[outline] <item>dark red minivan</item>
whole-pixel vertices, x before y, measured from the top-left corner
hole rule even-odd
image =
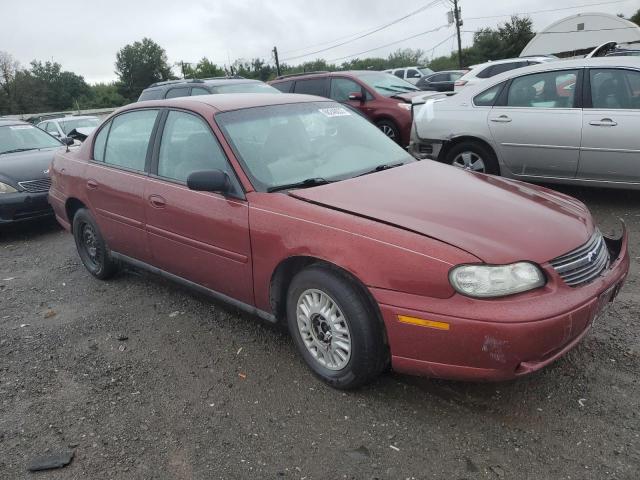
[[[391,74],[377,71],[341,71],[339,72],[320,72],[282,76],[271,82],[272,86],[285,93],[295,93],[319,96],[329,98],[337,102],[348,104],[362,113],[388,136],[401,145],[405,147],[409,145],[412,120],[411,99],[416,96],[426,94],[412,84]]]
[[[299,352],[315,375],[337,388],[352,388],[373,378],[389,365],[400,372],[457,379],[480,380],[509,380],[544,367],[575,346],[623,285],[629,266],[626,232],[616,239],[602,236],[585,205],[566,195],[521,182],[476,173],[430,161],[418,161],[353,110],[333,101],[305,95],[222,94],[135,103],[116,111],[76,151],[59,153],[52,162],[49,198],[59,222],[73,234],[81,260],[92,275],[105,280],[123,263],[146,269],[235,305],[268,321],[286,323]]]

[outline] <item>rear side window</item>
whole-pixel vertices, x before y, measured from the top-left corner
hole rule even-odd
[[[494,65],[491,71],[491,75],[489,76],[494,76],[511,70],[523,67],[528,65],[528,61],[521,61],[519,62],[514,62]]]
[[[481,78],[489,78],[493,75],[491,73],[493,69],[493,66],[491,65],[484,68],[484,69],[477,73],[476,77]]]
[[[636,71],[619,69],[591,69],[589,73],[590,77],[592,104],[592,108],[607,109],[640,109],[640,72]]]
[[[435,74],[437,75],[433,75],[427,79],[431,82],[441,82],[448,81],[449,79],[449,75],[447,74]]]
[[[169,99],[170,98],[175,98],[180,97],[189,96],[189,87],[182,87],[180,88],[174,88],[169,90],[166,95],[165,98]]]
[[[300,94],[305,94],[321,96],[326,96],[325,88],[326,82],[326,78],[313,78],[315,79],[299,80],[295,82],[294,92]]]
[[[502,83],[497,85],[486,90],[475,97],[474,98],[474,104],[477,106],[493,106],[504,84]]]
[[[106,142],[109,130],[111,126],[111,121],[100,130],[94,141],[93,158],[95,161],[104,162],[104,157]]]
[[[138,101],[153,100],[161,99],[162,97],[162,90],[160,89],[148,89],[143,91],[138,100]]]
[[[185,182],[192,172],[199,171],[217,169],[230,173],[226,158],[216,139],[207,124],[200,118],[192,114],[181,112],[171,111],[168,115],[163,131],[158,162],[158,175],[170,179]]]
[[[396,77],[400,78],[404,78],[404,70],[400,69],[401,70],[397,70],[393,73]]]
[[[144,171],[149,142],[158,112],[157,110],[142,110],[122,114],[113,119],[106,144],[104,163],[138,171]]]
[[[273,84],[271,85],[275,88],[284,93],[289,93],[293,84],[292,80],[288,81],[286,81]]]

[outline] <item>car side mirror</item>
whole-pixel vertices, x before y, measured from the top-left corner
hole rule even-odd
[[[226,193],[230,190],[231,186],[229,179],[226,173],[218,169],[213,170],[195,171],[190,174],[187,179],[187,185],[189,189],[196,191]]]
[[[74,139],[70,137],[64,137],[59,140],[65,145],[70,146],[74,145]]]
[[[358,101],[362,102],[364,101],[364,97],[362,93],[363,92],[353,92],[348,95],[348,99],[354,101]]]

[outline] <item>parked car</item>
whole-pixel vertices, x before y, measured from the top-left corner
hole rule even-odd
[[[272,86],[285,93],[298,93],[315,95],[330,98],[341,103],[347,104],[356,109],[368,118],[390,138],[403,146],[408,146],[412,121],[411,106],[412,98],[422,94],[418,88],[392,75],[383,72],[371,71],[342,71],[340,72],[312,72],[300,74],[282,76],[271,82]]]
[[[56,151],[64,146],[60,141],[29,123],[15,120],[0,119],[0,227],[11,224],[53,215],[47,199],[47,194],[50,184],[48,173],[50,164]]]
[[[412,66],[414,67],[409,67],[393,69],[384,70],[385,74],[386,73],[392,74],[401,79],[403,79],[410,83],[414,85],[422,78],[431,74],[435,72],[429,68],[425,67]]]
[[[411,153],[421,158],[431,158],[463,168],[524,180],[640,189],[640,145],[637,138],[640,131],[640,59],[633,57],[599,57],[542,64],[505,73],[484,84],[468,88],[445,100],[434,100],[429,107],[416,107]]]
[[[558,59],[554,57],[541,56],[539,57],[525,57],[506,59],[486,62],[481,64],[471,66],[467,73],[454,82],[454,90],[458,91],[465,87],[467,87],[481,83],[488,79],[505,72],[512,70],[542,63],[551,62]]]
[[[48,119],[37,124],[37,127],[45,131],[60,140],[64,138],[69,137],[73,139],[76,145],[80,144],[100,123],[99,117],[84,115],[70,115],[58,118]]]
[[[454,82],[462,77],[468,70],[451,70],[449,71],[440,71],[423,77],[415,84],[418,89],[425,91],[436,91],[441,92],[454,91]]]
[[[142,92],[138,100],[140,101],[175,98],[179,97],[204,95],[224,93],[279,93],[279,91],[271,87],[262,81],[244,78],[239,76],[231,77],[216,77],[204,79],[188,79],[167,81],[154,83],[144,90]]]
[[[313,96],[287,95],[216,95],[132,104],[117,111],[76,151],[57,155],[52,165],[50,199],[60,223],[73,234],[81,260],[92,275],[104,280],[123,262],[154,272],[251,312],[268,321],[287,323],[297,349],[313,373],[338,389],[354,387],[374,378],[389,364],[399,372],[462,379],[502,380],[518,377],[544,367],[574,347],[586,334],[594,318],[618,293],[629,268],[626,232],[618,240],[602,236],[585,206],[571,197],[536,186],[473,173],[432,162],[417,161],[360,115],[339,103]]]

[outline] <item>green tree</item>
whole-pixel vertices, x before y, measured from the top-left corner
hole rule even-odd
[[[118,85],[115,83],[98,83],[90,86],[90,93],[80,100],[80,105],[82,109],[103,108],[119,107],[129,102],[118,92]]]
[[[35,80],[37,88],[45,98],[45,102],[40,111],[59,111],[74,108],[78,108],[80,99],[90,94],[90,88],[83,77],[71,72],[62,70],[62,66],[55,62],[42,62],[33,60],[31,63],[30,73]]]
[[[127,45],[117,52],[115,66],[119,81],[119,93],[130,101],[136,101],[143,89],[155,82],[162,81],[174,78],[164,49],[148,37]]]
[[[634,15],[630,17],[630,21],[640,26],[640,9],[638,9]]]
[[[387,61],[387,69],[392,68],[397,68],[411,66],[421,66],[424,62],[424,51],[420,49],[399,49],[389,55]]]
[[[507,58],[518,57],[524,48],[535,35],[532,29],[532,20],[528,17],[524,17],[512,16],[509,22],[503,24],[498,27],[498,35],[502,43],[501,58]]]

